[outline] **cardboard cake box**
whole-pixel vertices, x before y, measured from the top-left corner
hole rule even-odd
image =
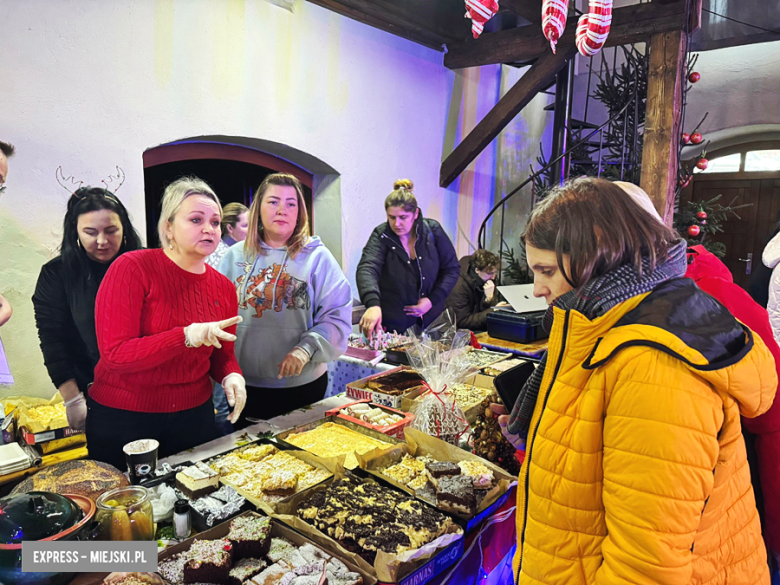
[[[210,466],[217,460],[229,454],[243,451],[259,445],[268,444],[273,446],[289,455],[294,457],[313,467],[325,470],[332,476],[340,477],[344,474],[343,461],[339,458],[323,458],[287,444],[265,439],[260,439],[213,457],[204,462]],[[255,497],[239,485],[234,485],[220,473],[220,483],[231,487],[259,510],[264,511],[267,515],[287,513],[291,512],[289,504],[294,493],[277,501],[268,501]],[[318,484],[295,493],[307,493]]]
[[[395,437],[400,440],[404,440],[404,429],[412,424],[414,420],[414,415],[382,405],[371,403],[370,400],[359,400],[343,406],[332,409],[326,412],[326,416],[335,416],[353,423],[367,428],[376,430],[384,434]],[[342,411],[357,404],[366,404],[392,414],[403,417],[399,421],[390,425],[377,425],[354,417],[343,413]]]
[[[350,560],[349,556],[340,554],[336,551],[329,550],[291,528],[272,516],[272,526],[270,536],[284,538],[292,542],[299,547],[305,544],[312,544],[325,551],[342,562],[353,572],[359,573],[363,579],[364,585],[377,585],[377,579]],[[234,518],[171,547],[162,552],[158,556],[158,564],[174,555],[188,550],[196,539],[214,540],[225,538],[229,532],[230,524]],[[70,585],[101,585],[109,573],[82,573],[72,581]],[[236,517],[259,514],[249,511]]]
[[[64,427],[56,429],[43,431],[36,433],[31,432],[25,427],[21,427],[20,430],[22,436],[25,442],[30,445],[34,445],[78,435],[85,435],[84,431],[76,430],[70,427]]]
[[[342,426],[358,434],[382,442],[388,446],[379,446],[373,450],[381,451],[390,449],[401,441],[393,436],[384,434],[379,431],[369,427],[360,425],[334,415],[330,415],[322,419],[303,424],[279,433],[273,438],[276,442],[287,446],[291,449],[300,449],[302,448],[292,443],[288,442],[288,438],[293,435],[316,429],[321,426],[328,424]],[[354,450],[350,456],[343,454],[336,456],[345,469],[353,469],[359,466]],[[329,459],[321,454],[320,459]]]
[[[406,443],[398,445],[395,449],[381,453],[374,453],[358,458],[361,470],[376,478],[381,482],[414,496],[435,507],[437,502],[432,502],[418,494],[415,490],[382,473],[381,470],[400,462],[404,455],[421,456],[426,455],[438,461],[448,461],[456,463],[463,461],[474,461],[483,464],[493,473],[494,485],[487,492],[477,508],[476,514],[472,515],[460,514],[442,511],[450,516],[469,533],[506,501],[517,478],[510,475],[504,470],[491,462],[416,429],[406,429]]]
[[[399,367],[372,375],[350,383],[346,384],[346,393],[347,397],[359,400],[369,400],[373,403],[397,409],[401,408],[403,399],[412,399],[419,395],[423,389],[422,384],[405,392],[397,394],[389,394],[369,387],[370,382],[389,375],[404,371],[412,371],[410,367],[399,366]]]
[[[391,554],[380,551],[377,555],[373,565],[356,553],[347,550],[337,541],[296,515],[275,515],[274,518],[290,526],[311,540],[321,548],[340,558],[350,560],[363,571],[377,578],[380,585],[423,585],[453,564],[463,555],[464,543],[462,528],[452,523],[448,534],[443,535],[420,549],[412,550],[413,558],[407,560],[399,555]],[[310,494],[297,494],[293,497],[296,509]],[[313,488],[313,492],[325,490],[334,479]],[[360,478],[365,482],[375,482],[374,478]]]

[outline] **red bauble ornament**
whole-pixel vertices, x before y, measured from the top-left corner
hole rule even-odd
[[[687,178],[682,178],[678,180],[678,183],[681,188],[685,188],[690,184],[691,178],[689,177],[685,177]]]
[[[691,135],[690,135],[687,133],[683,133],[682,136],[683,145],[689,143],[691,139]]]
[[[699,144],[704,141],[703,140],[703,135],[699,132],[694,132],[690,137],[690,142],[695,145]]]
[[[694,83],[698,82],[701,78],[701,75],[697,72],[692,72],[688,77],[688,79],[690,83]]]
[[[706,220],[708,216],[707,217],[707,213],[704,211],[700,211],[696,213],[696,217],[700,220]]]
[[[701,170],[706,170],[708,166],[708,162],[710,162],[705,158],[701,158],[696,164],[697,168]]]
[[[701,230],[699,226],[695,225],[692,225],[688,227],[687,231],[688,235],[692,237],[696,237],[700,234]]]

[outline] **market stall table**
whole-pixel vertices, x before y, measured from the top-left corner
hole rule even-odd
[[[250,440],[246,435],[261,435],[270,433],[275,434],[325,417],[327,411],[348,404],[355,401],[344,396],[333,396],[310,405],[276,417],[267,421],[262,421],[253,425],[181,453],[162,459],[159,463],[166,462],[173,466],[186,461],[194,462],[201,461],[226,452]]]
[[[32,475],[45,468],[62,462],[88,458],[88,453],[87,446],[82,444],[76,447],[42,456],[42,460],[41,464],[19,471],[5,475],[0,476],[0,485],[4,485],[12,483],[14,484],[28,476]]]

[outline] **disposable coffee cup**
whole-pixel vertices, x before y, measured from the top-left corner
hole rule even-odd
[[[159,442],[153,439],[141,439],[126,444],[123,448],[129,473],[130,480],[132,484],[138,484],[145,479],[153,477],[157,462]]]

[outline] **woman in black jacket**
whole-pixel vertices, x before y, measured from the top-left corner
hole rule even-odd
[[[440,224],[435,220],[423,218],[412,190],[412,181],[400,180],[395,182],[393,192],[386,198],[385,205],[388,221],[378,226],[371,235],[364,249],[357,271],[356,278],[361,300],[367,309],[360,322],[361,329],[367,337],[383,329],[402,333],[414,325],[426,326],[441,314],[447,297],[458,279],[459,266],[453,245]]]
[[[84,187],[77,190],[69,199],[63,225],[63,238],[59,255],[42,267],[33,297],[35,317],[44,361],[51,379],[64,398],[69,426],[80,430],[84,429],[87,412],[85,393],[94,376],[94,368],[99,359],[99,355],[95,329],[95,301],[99,285],[113,260],[124,252],[142,248],[140,239],[130,220],[126,209],[114,194],[103,188]]]
[[[457,327],[477,331],[484,331],[487,326],[487,316],[499,302],[498,294],[496,293],[494,279],[498,270],[499,260],[498,256],[487,250],[477,250],[473,255],[460,258],[460,276],[446,303],[446,307],[455,314]]]

